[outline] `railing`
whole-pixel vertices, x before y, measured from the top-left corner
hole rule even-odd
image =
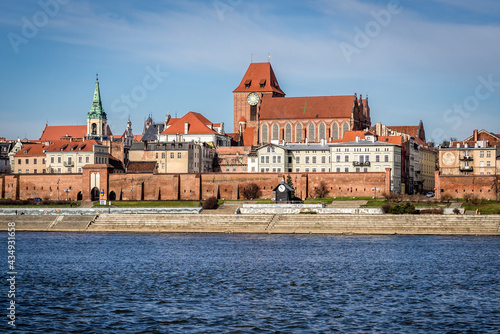
[[[69,162],[64,161],[63,164],[65,167],[74,167],[74,163],[73,161]]]
[[[463,161],[472,161],[473,159],[473,157],[469,155],[462,155],[464,156],[460,156],[459,159]]]
[[[357,161],[353,161],[353,166],[370,166],[370,162],[369,161],[361,162]]]
[[[473,171],[473,166],[460,166],[459,169],[460,171],[465,172]]]

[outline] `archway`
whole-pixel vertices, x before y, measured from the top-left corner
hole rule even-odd
[[[91,200],[94,201],[98,201],[100,197],[99,196],[99,189],[96,187],[94,187],[91,191]]]
[[[108,200],[111,201],[115,201],[116,199],[116,193],[113,191],[112,190],[109,194]]]
[[[83,196],[81,190],[79,193],[78,191],[77,197],[77,201],[82,201],[83,200]]]

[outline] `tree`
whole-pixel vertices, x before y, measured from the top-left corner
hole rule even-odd
[[[319,185],[314,189],[313,194],[316,197],[323,198],[324,196],[325,198],[328,193],[328,188],[325,182],[323,181],[321,181]]]
[[[295,188],[293,184],[292,179],[290,175],[287,175],[287,177],[286,181],[287,185],[291,187],[294,190],[291,193],[291,198],[294,198],[295,196]]]
[[[243,188],[242,193],[243,197],[250,200],[261,197],[260,196],[260,190],[259,186],[255,183],[251,183],[249,184]]]

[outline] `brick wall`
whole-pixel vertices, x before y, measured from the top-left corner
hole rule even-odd
[[[216,196],[223,199],[241,199],[244,187],[254,182],[261,188],[261,198],[274,198],[273,190],[283,178],[290,174],[296,191],[296,196],[303,198],[314,196],[314,189],[324,181],[328,190],[328,196],[340,197],[347,196],[373,196],[372,186],[379,188],[379,195],[386,190],[386,173],[276,173],[240,173],[172,174],[142,174],[110,173],[106,165],[89,165],[84,167],[83,174],[37,174],[5,175],[3,183],[4,197],[24,199],[35,197],[57,199],[66,199],[66,194],[63,189],[70,189],[69,198],[75,199],[80,191],[84,200],[90,200],[90,187],[92,174],[100,173],[100,189],[105,193],[100,199],[108,199],[111,195],[116,200],[198,200]]]
[[[444,194],[448,194],[455,198],[463,198],[465,194],[473,194],[477,197],[483,199],[498,200],[500,187],[500,177],[494,175],[464,176],[451,176],[447,175],[443,176],[436,172],[436,197],[439,198]]]

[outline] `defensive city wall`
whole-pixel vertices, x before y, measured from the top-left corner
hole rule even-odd
[[[0,176],[1,198],[22,199],[37,198],[54,200],[67,198],[88,200],[92,200],[92,190],[100,192],[99,198],[105,200],[200,200],[215,196],[222,199],[241,199],[243,189],[252,182],[259,186],[261,193],[261,198],[274,198],[273,190],[284,177],[290,176],[294,185],[296,196],[301,198],[314,197],[315,189],[323,182],[327,185],[328,196],[336,197],[355,196],[372,196],[376,194],[372,188],[377,188],[377,195],[390,190],[390,169],[379,173],[237,173],[175,174],[128,173],[112,173],[108,165],[86,165],[81,174],[29,174],[7,175]]]
[[[441,175],[436,170],[435,175],[436,198],[441,198],[441,196],[445,194],[449,195],[453,198],[464,198],[464,194],[471,194],[479,199],[500,200],[500,176],[494,175],[482,175],[470,176],[455,175],[451,176],[445,175],[446,176]]]

